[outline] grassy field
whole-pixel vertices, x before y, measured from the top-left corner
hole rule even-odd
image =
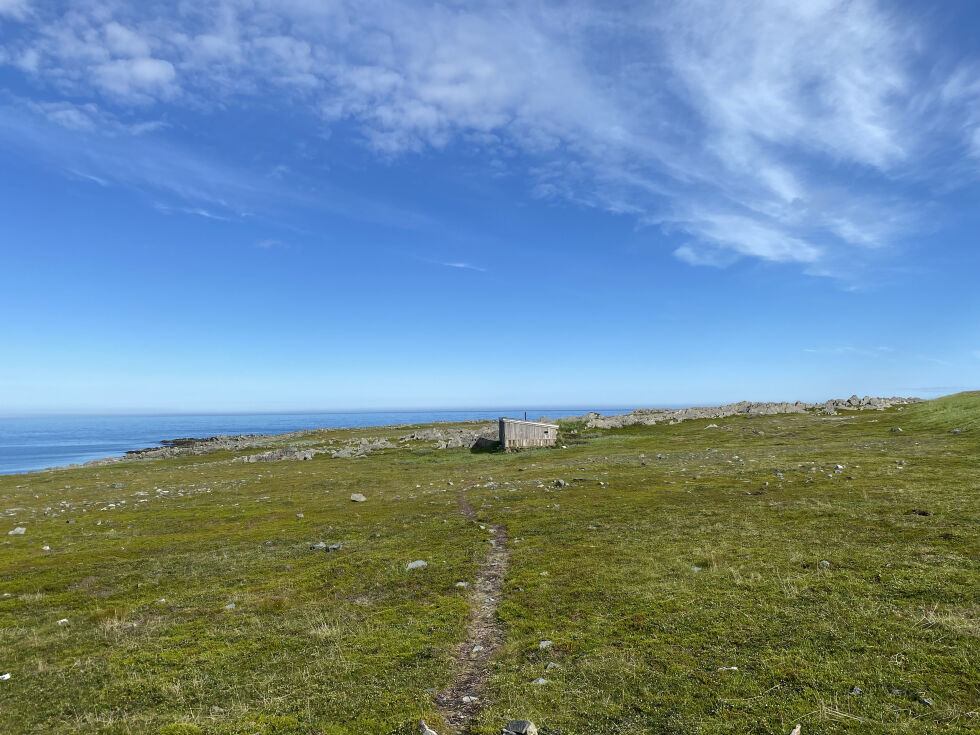
[[[496,734],[508,719],[527,718],[552,734],[635,733],[788,733],[799,722],[803,733],[977,733],[980,722],[980,393],[882,411],[728,419],[592,432],[566,424],[561,441],[568,447],[507,454],[428,449],[415,442],[352,460],[320,455],[306,462],[231,463],[232,452],[0,477],[0,675],[0,732],[250,735],[417,733],[420,718],[447,735],[432,697],[453,683],[453,647],[467,636],[469,597],[456,582],[474,580],[487,553],[490,523],[507,528],[509,559],[497,612],[504,640],[492,658],[473,733]],[[355,436],[400,436],[407,428],[310,433],[304,446]],[[335,552],[309,548],[320,541],[345,544]],[[475,521],[461,514],[462,500],[477,511]],[[416,559],[428,566],[405,570]]]

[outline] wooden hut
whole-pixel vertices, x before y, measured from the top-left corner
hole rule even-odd
[[[554,446],[557,440],[559,425],[511,419],[500,417],[499,422],[499,438],[502,447],[506,449],[532,447]]]

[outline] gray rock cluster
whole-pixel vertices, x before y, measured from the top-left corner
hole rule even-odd
[[[626,414],[607,416],[592,412],[580,417],[569,417],[558,421],[584,421],[587,428],[607,429],[635,425],[669,424],[692,419],[718,419],[734,416],[755,417],[779,414],[804,413],[815,411],[832,416],[839,410],[882,410],[891,406],[917,402],[922,399],[897,397],[887,398],[865,396],[861,399],[855,395],[848,399],[832,399],[820,404],[800,402],[752,402],[746,401],[714,407],[695,407],[680,409],[638,409]]]
[[[435,442],[435,448],[440,449],[467,447],[474,447],[483,442],[499,442],[499,432],[498,423],[488,423],[477,429],[445,428],[429,428],[416,431],[405,437],[405,441]]]
[[[363,457],[377,450],[395,448],[395,445],[390,442],[385,438],[362,438],[348,442],[344,447],[331,453],[332,458],[350,458]]]
[[[235,458],[233,462],[249,463],[260,462],[293,461],[301,461],[312,460],[317,453],[315,449],[301,449],[294,447],[288,447],[267,451],[259,454],[251,455]]]

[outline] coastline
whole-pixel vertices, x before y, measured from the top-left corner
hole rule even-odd
[[[90,460],[2,474],[27,475],[109,465],[125,462],[206,454],[221,450],[238,451],[278,446],[279,454],[275,459],[296,459],[296,447],[283,446],[293,440],[319,432],[330,431],[400,432],[412,427],[434,427],[426,429],[441,449],[465,446],[479,438],[496,440],[496,425],[493,419],[473,419],[351,426],[321,426],[285,432],[239,434],[218,434],[200,437],[182,437],[158,440],[159,446],[128,450],[121,454],[101,457]],[[676,424],[683,421],[701,419],[722,419],[739,415],[747,418],[784,413],[818,412],[828,416],[836,415],[838,411],[882,410],[892,406],[920,402],[920,398],[894,396],[889,398],[852,395],[849,399],[830,399],[821,403],[791,402],[757,402],[745,401],[717,406],[696,406],[684,408],[636,409],[620,414],[604,415],[593,411],[584,414],[550,417],[541,415],[540,420],[563,422],[583,422],[588,429],[611,429],[634,425]],[[364,456],[348,447],[333,456]],[[482,424],[482,430],[465,430],[461,427],[468,424]],[[370,437],[375,442],[387,442],[387,437]],[[273,461],[267,458],[243,461]]]

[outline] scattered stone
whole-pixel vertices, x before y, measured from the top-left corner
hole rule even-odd
[[[367,499],[363,494],[357,493],[353,493],[350,497],[351,502],[365,502]]]
[[[901,433],[903,432],[902,428],[898,427],[893,427],[889,430],[893,433]]]
[[[304,518],[304,514],[302,513],[297,513],[296,516],[297,519],[302,519]]]
[[[863,690],[858,687],[859,686],[855,686],[851,688],[850,694],[856,696],[864,694]]]
[[[327,547],[327,552],[335,552],[340,550],[344,548],[344,542],[338,542]]]
[[[420,723],[420,731],[421,735],[439,735],[435,731],[428,727],[428,726],[423,719]]]
[[[480,653],[485,650],[484,646],[480,645],[475,645],[470,652],[470,656],[473,657],[477,656]]]
[[[42,546],[42,551],[43,551],[47,552],[51,550],[51,547],[48,545],[44,545],[46,546]]]
[[[801,724],[797,724],[791,732],[790,735],[801,735]]]
[[[57,620],[57,624],[60,626],[65,625],[69,623],[69,619],[65,618]]]
[[[461,581],[460,582],[456,582],[454,586],[458,588],[467,588],[471,585],[470,584],[469,582]]]
[[[226,610],[230,611],[235,609],[237,605],[233,602],[228,604],[223,608]]]
[[[116,482],[117,483],[112,483],[108,486],[113,489],[120,489],[124,488],[124,484]]]
[[[717,424],[713,423],[708,425],[704,428],[708,429],[715,428],[719,428],[719,426]]]
[[[464,695],[461,701],[465,704],[475,704],[479,703],[479,698],[471,695]]]
[[[323,541],[320,541],[310,547],[311,550],[316,550],[323,549],[327,548],[327,544]]]
[[[553,646],[553,642],[550,640],[542,640],[539,644],[539,649],[542,650],[549,648]]]
[[[736,666],[731,666],[729,667],[721,667],[717,669],[718,672],[739,671],[739,668]]]
[[[951,433],[955,435],[957,435],[961,433],[962,431],[962,429],[958,428],[954,428]]]
[[[27,532],[25,527],[17,527],[12,530],[8,532],[8,535],[23,535]]]
[[[423,560],[416,560],[406,565],[406,570],[412,570],[422,568],[424,568],[428,566],[427,562]]]
[[[549,681],[543,677],[539,677],[531,682],[532,684],[537,685],[545,685],[549,683]]]
[[[830,567],[831,565],[831,563],[827,560],[821,560],[820,564],[825,567]]]
[[[509,721],[502,732],[502,735],[538,735],[538,730],[533,722],[525,720],[517,720],[513,721]]]
[[[0,675],[0,681],[5,681],[10,679],[12,674],[8,673],[3,673],[5,674]]]
[[[559,479],[554,482],[554,486],[557,488],[563,488],[568,486],[568,483],[562,479]]]
[[[926,696],[922,693],[919,693],[918,697],[918,701],[923,704],[930,707],[934,707],[934,700],[931,698]]]
[[[560,665],[558,663],[551,661],[553,662],[548,662],[545,667],[545,671],[551,671],[555,669],[560,668]]]

